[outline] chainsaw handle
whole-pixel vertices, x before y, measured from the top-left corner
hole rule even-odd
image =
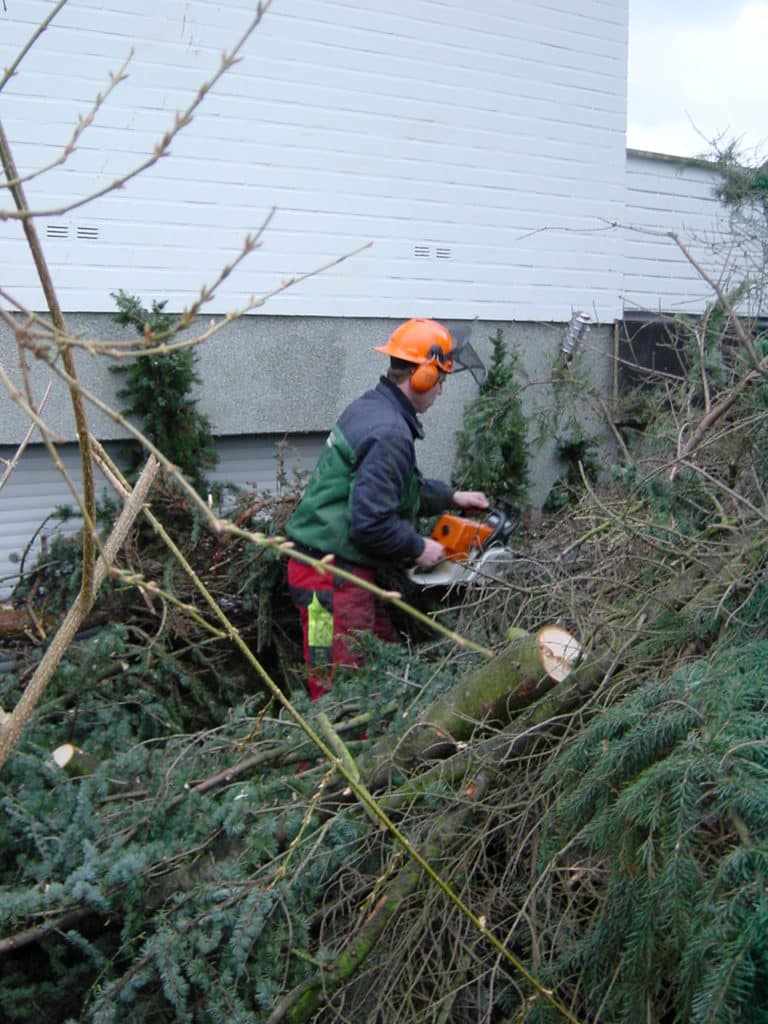
[[[483,547],[488,547],[499,540],[503,543],[507,542],[514,531],[519,527],[520,521],[519,510],[515,509],[514,519],[511,513],[513,506],[507,505],[508,511],[506,512],[494,507],[490,507],[488,512],[487,523],[493,526],[492,532],[484,543]]]

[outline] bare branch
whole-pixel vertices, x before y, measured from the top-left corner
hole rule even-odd
[[[93,586],[89,592],[81,591],[65,617],[46,651],[19,701],[8,719],[0,725],[0,768],[4,764],[20,736],[27,722],[43,695],[52,675],[92,606],[96,594],[142,508],[159,468],[156,460],[150,457],[147,462],[109,537],[105,543],[103,552],[95,564],[93,576]]]
[[[706,434],[735,404],[743,392],[753,383],[768,372],[768,356],[758,361],[756,368],[745,375],[722,400],[709,410],[701,419],[680,452],[678,459],[681,462],[687,459],[697,448]],[[672,478],[676,472],[676,467],[672,468]]]
[[[0,92],[16,72],[21,62],[50,24],[66,4],[69,0],[58,0],[53,9],[37,27],[28,41],[19,52],[16,58],[6,70],[5,68],[3,74],[0,80]]]
[[[4,367],[0,363],[0,382],[5,388],[10,398],[23,410],[25,414],[40,431],[43,437],[63,444],[64,438],[55,435],[41,418],[35,408],[28,403],[22,394],[12,381]]]
[[[761,373],[766,372],[761,368],[761,359],[737,312],[732,305],[720,284],[713,279],[693,256],[689,249],[675,232],[664,233],[676,244],[691,265],[708,285],[712,288],[728,315],[732,324],[754,367]]]
[[[81,588],[84,595],[88,595],[91,589],[95,549],[92,525],[95,517],[95,496],[92,461],[90,457],[89,434],[87,419],[84,405],[76,387],[69,387],[80,450],[83,484],[83,503],[84,517],[88,527],[84,535],[82,561],[83,568]],[[23,222],[23,228],[54,327],[63,335],[67,333],[63,315],[33,219],[26,218]],[[27,208],[23,188],[18,182],[18,176],[10,147],[0,122],[0,161],[9,184],[11,193],[18,208],[22,210]],[[76,384],[77,373],[72,352],[65,346],[61,347],[61,356],[68,374]],[[44,433],[44,441],[55,458],[52,446]],[[17,328],[16,335],[18,340],[20,334]]]
[[[85,131],[93,122],[96,115],[116,86],[127,78],[126,69],[133,55],[131,50],[128,56],[117,73],[110,73],[110,82],[104,93],[98,93],[89,111],[84,115],[79,116],[71,137],[57,158],[42,167],[8,183],[6,187],[10,187],[20,184],[25,184],[39,177],[58,166],[62,166],[76,150],[78,142]]]
[[[34,422],[29,428],[13,457],[9,460],[2,460],[5,464],[5,469],[0,479],[0,491],[4,487],[13,471],[16,467],[34,432],[35,428]],[[35,412],[39,415],[46,403],[50,393],[51,387],[51,383],[49,383],[40,402],[35,408]]]
[[[271,299],[297,284],[316,276],[332,268],[370,248],[373,243],[368,242],[347,253],[331,259],[325,263],[308,271],[296,274],[286,279],[272,289],[257,296],[251,295],[247,303],[243,306],[226,314],[220,321],[212,322],[209,328],[190,342],[179,345],[171,345],[157,351],[159,352],[172,351],[176,348],[187,347],[191,344],[199,344],[211,338],[224,327],[247,313],[264,305]],[[143,354],[148,354],[148,350],[142,349]]]
[[[52,324],[48,322],[38,313],[28,309],[0,286],[0,297],[6,301],[18,312],[23,314],[26,320],[25,329],[31,337],[38,337],[32,331],[30,325],[39,324],[42,332],[39,336],[52,340],[55,336],[55,330]],[[10,312],[0,307],[0,317],[15,335],[19,325],[18,322]]]
[[[175,113],[172,126],[155,145],[151,155],[127,172],[104,187],[61,207],[39,210],[31,210],[24,205],[13,211],[0,211],[0,220],[20,220],[26,223],[32,218],[60,216],[86,205],[113,191],[118,190],[169,154],[171,145],[175,138],[192,120],[194,114],[210,91],[225,73],[239,61],[238,54],[257,27],[271,4],[271,0],[260,0],[255,15],[231,51],[223,53],[219,67],[213,75],[200,86],[192,101],[184,111]],[[14,173],[13,178],[18,180],[18,175]]]
[[[244,305],[228,312],[220,320],[213,320],[205,331],[185,340],[171,343],[154,344],[150,342],[160,337],[169,337],[189,326],[200,313],[202,305],[214,297],[215,288],[256,246],[246,240],[243,249],[236,259],[221,272],[214,285],[201,288],[199,299],[181,314],[181,320],[163,335],[151,334],[122,342],[85,339],[67,333],[61,337],[53,328],[45,325],[39,334],[27,329],[26,333],[31,343],[40,340],[85,351],[91,356],[104,355],[118,360],[143,356],[166,355],[177,350],[199,346],[217,334],[224,328],[250,312],[263,306],[271,299],[292,287],[337,266],[370,248],[373,243],[368,242],[305,272],[299,273],[282,281],[272,289],[259,295],[251,295]],[[0,315],[15,331],[17,326],[11,317],[0,310]],[[46,353],[37,346],[32,345],[32,350],[36,356],[46,359]],[[258,232],[258,237],[269,222],[268,217]],[[29,312],[28,316],[39,322],[39,318]],[[0,295],[8,298],[7,294],[0,288]]]

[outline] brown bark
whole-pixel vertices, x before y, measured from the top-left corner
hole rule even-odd
[[[0,640],[24,640],[37,635],[37,628],[38,624],[28,610],[3,607],[0,611]]]
[[[508,635],[509,644],[492,659],[482,665],[431,705],[403,737],[384,736],[368,755],[358,759],[359,770],[371,789],[377,789],[386,784],[394,768],[417,765],[426,761],[443,758],[455,752],[459,743],[468,741],[479,727],[499,729],[506,725],[514,713],[536,701],[558,684],[543,668],[542,655],[537,637],[521,630],[512,630]]]
[[[432,706],[424,717],[459,730],[467,730],[466,711],[487,708],[486,724],[495,715],[512,713],[516,709],[523,709],[504,730],[466,745],[446,763],[441,763],[395,793],[385,795],[378,801],[387,811],[398,806],[398,796],[406,807],[427,787],[420,784],[438,779],[460,785],[464,800],[438,816],[420,845],[425,859],[434,864],[450,846],[459,827],[494,778],[510,761],[524,753],[552,723],[578,706],[601,684],[614,661],[608,657],[578,667],[560,684],[537,671],[533,644],[539,645],[538,638],[519,632],[510,636],[511,644],[494,663],[495,672],[489,673],[486,665]],[[344,984],[352,979],[389,926],[393,924],[408,899],[425,880],[420,865],[409,859],[385,888],[346,946],[336,952],[317,973],[286,994],[269,1017],[268,1024],[300,1024],[313,1018]],[[481,703],[491,693],[495,699],[492,703]],[[506,679],[507,692],[500,684],[501,679]]]

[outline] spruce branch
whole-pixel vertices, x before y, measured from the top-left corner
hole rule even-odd
[[[322,1005],[327,1004],[341,986],[357,972],[381,938],[385,930],[403,912],[405,904],[422,882],[422,874],[417,863],[409,860],[396,876],[389,880],[345,947],[338,952],[325,954],[318,974],[306,979],[283,997],[268,1018],[266,1024],[300,1024],[313,1018]],[[487,780],[481,776],[465,787],[464,801],[459,807],[443,813],[433,825],[428,835],[420,844],[425,858],[437,862],[459,827],[467,818],[487,787]]]

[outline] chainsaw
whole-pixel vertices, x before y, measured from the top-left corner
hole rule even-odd
[[[444,514],[437,521],[430,535],[432,539],[441,544],[445,550],[445,558],[434,567],[426,568],[414,567],[407,573],[413,582],[423,587],[463,585],[501,579],[517,557],[508,546],[509,539],[519,526],[520,516],[510,508],[507,512],[492,508],[483,522],[452,514]]]

